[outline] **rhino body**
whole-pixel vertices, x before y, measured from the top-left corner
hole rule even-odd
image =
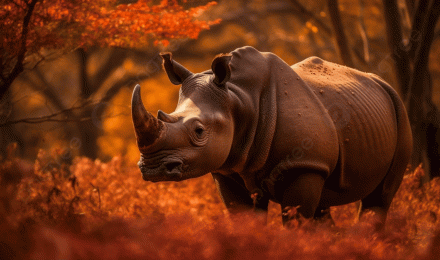
[[[298,213],[307,218],[329,217],[329,207],[362,200],[362,212],[372,210],[379,214],[381,224],[385,221],[386,213],[401,182],[411,154],[412,136],[405,107],[395,91],[378,76],[328,62],[316,57],[312,57],[291,66],[272,53],[260,52],[251,47],[244,47],[214,59],[211,70],[193,74],[172,59],[170,54],[163,54],[165,69],[172,83],[182,85],[176,111],[168,115],[159,110],[157,120],[145,110],[140,99],[139,86],[134,89],[132,104],[134,125],[141,156],[139,164],[144,180],[157,181],[178,181],[199,176],[211,172],[225,205],[233,212],[248,209],[267,210],[269,200],[280,203],[283,209],[290,207],[298,207]],[[288,221],[289,215],[284,213],[282,221]]]

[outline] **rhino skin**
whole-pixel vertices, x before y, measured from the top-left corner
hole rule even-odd
[[[367,73],[312,57],[290,66],[273,53],[260,52],[252,47],[241,47],[230,53],[217,56],[212,63],[211,70],[200,73],[192,73],[172,59],[170,52],[161,54],[168,77],[173,84],[182,84],[176,109],[173,113],[167,114],[159,110],[156,118],[146,111],[140,97],[140,85],[135,86],[132,99],[132,116],[141,157],[138,164],[145,181],[179,181],[211,173],[224,203],[231,213],[248,209],[266,214],[269,200],[280,203],[284,212],[291,207],[297,207],[297,215],[283,214],[283,224],[293,217],[301,215],[307,218],[330,218],[329,207],[361,200],[361,213],[371,209],[379,217],[378,223],[383,225],[392,200],[401,182],[411,155],[412,136],[406,111],[403,103],[394,89],[377,75]]]

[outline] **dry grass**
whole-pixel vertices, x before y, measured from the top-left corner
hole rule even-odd
[[[34,165],[27,164],[15,157],[0,164],[0,227],[2,235],[0,239],[0,255],[10,259],[209,259],[266,259],[270,258],[309,259],[440,259],[440,237],[438,217],[440,213],[440,179],[435,179],[423,186],[419,183],[424,172],[419,168],[406,176],[390,210],[385,230],[379,233],[373,232],[371,215],[361,222],[356,221],[356,204],[332,208],[332,214],[337,226],[308,222],[301,226],[288,229],[282,228],[279,205],[270,204],[268,226],[260,226],[248,215],[232,221],[220,200],[211,177],[207,175],[201,178],[177,183],[163,183],[153,184],[142,181],[139,171],[135,165],[129,164],[123,158],[115,157],[108,163],[78,157],[72,162],[63,162],[60,158],[60,153],[55,151],[50,154],[40,153]]]

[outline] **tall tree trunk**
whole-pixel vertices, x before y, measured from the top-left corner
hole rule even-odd
[[[16,130],[15,125],[9,125],[0,127],[0,158],[5,158],[7,145],[15,141],[19,145],[21,156],[24,150],[24,145],[23,140],[19,132]],[[12,117],[15,110],[11,108],[12,105],[10,93],[10,89],[4,93],[0,105],[0,122],[7,121],[8,117]]]
[[[433,42],[435,26],[439,18],[440,12],[440,0],[424,1],[420,1],[419,5],[413,17],[413,26],[409,45],[404,46],[402,40],[402,35],[401,22],[397,8],[397,4],[396,0],[383,0],[386,25],[387,30],[389,47],[396,66],[396,72],[399,82],[402,95],[405,99],[413,133],[414,140],[412,162],[413,167],[422,162],[426,173],[425,181],[434,176],[439,175],[440,165],[440,158],[438,154],[440,121],[439,123],[440,114],[432,99],[432,84],[429,73],[428,66],[430,48]],[[413,62],[412,71],[410,62]]]
[[[83,49],[78,49],[79,61],[79,65],[80,89],[80,97],[84,107],[79,118],[84,119],[77,123],[79,134],[81,140],[80,153],[83,155],[93,159],[97,158],[98,154],[98,150],[97,139],[101,133],[102,128],[97,125],[98,120],[92,120],[92,113],[94,113],[93,109],[86,103],[90,102],[89,98],[93,93],[92,87],[89,81],[89,78],[87,74],[87,64],[88,56],[87,52]]]
[[[330,16],[333,27],[334,30],[340,57],[345,65],[350,67],[354,67],[354,65],[350,50],[341,20],[338,5],[338,0],[328,0],[327,3]]]
[[[410,120],[413,126],[413,134],[416,140],[420,140],[419,147],[415,147],[415,153],[413,158],[413,162],[419,160],[426,160],[426,167],[429,171],[431,177],[439,175],[439,166],[440,162],[438,154],[434,154],[438,149],[437,139],[440,126],[439,119],[440,115],[432,100],[432,82],[430,78],[428,67],[429,55],[432,43],[434,39],[434,30],[440,15],[440,0],[434,0],[430,2],[427,14],[421,26],[420,41],[415,53],[414,63],[412,77],[409,86],[409,93],[407,102],[408,106]]]
[[[402,35],[401,19],[399,13],[396,0],[383,0],[385,21],[386,21],[386,28],[388,43],[391,53],[393,59],[395,63],[396,69],[397,78],[403,98],[405,99],[408,92],[409,85],[410,79],[410,62],[406,47],[403,42]]]

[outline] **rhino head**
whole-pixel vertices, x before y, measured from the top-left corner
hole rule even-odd
[[[134,88],[132,99],[132,118],[138,145],[141,155],[138,165],[142,173],[143,179],[147,181],[178,181],[190,178],[194,178],[215,170],[222,166],[228,157],[232,144],[234,133],[234,128],[226,83],[229,79],[231,74],[229,64],[231,56],[227,55],[217,56],[212,63],[212,70],[202,73],[192,73],[174,60],[169,52],[161,54],[164,61],[163,65],[171,82],[176,85],[182,84],[179,93],[179,98],[177,106],[174,112],[167,114],[159,110],[156,118],[146,110],[142,102],[139,84]]]

